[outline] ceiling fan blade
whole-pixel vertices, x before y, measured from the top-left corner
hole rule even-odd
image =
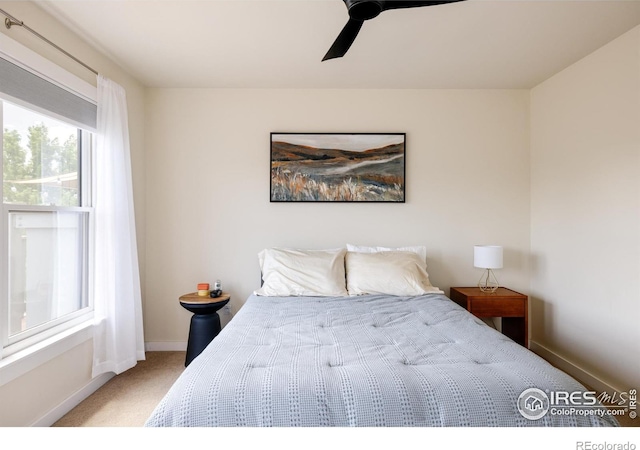
[[[381,12],[390,9],[409,8],[440,5],[458,2],[466,0],[378,0],[343,0],[348,10],[350,18],[345,26],[327,53],[322,60],[323,61],[344,56],[353,43],[359,32],[365,20],[368,20],[378,16]]]
[[[444,0],[424,1],[416,0],[412,1],[394,0],[388,0],[382,2],[382,9],[385,10],[405,8],[421,7],[428,6],[432,6],[458,2],[466,0]]]
[[[344,56],[356,38],[364,22],[360,20],[350,19],[349,20],[338,36],[329,50],[322,60],[323,61]]]

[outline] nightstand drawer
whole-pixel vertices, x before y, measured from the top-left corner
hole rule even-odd
[[[528,348],[528,297],[518,292],[502,287],[493,292],[486,292],[477,287],[450,287],[450,298],[456,303],[466,309],[474,315],[481,318],[494,317],[501,318],[502,333],[516,342]]]
[[[507,300],[500,298],[491,298],[483,299],[475,298],[470,303],[470,312],[478,317],[524,317],[525,315],[526,302],[524,300],[514,299]]]

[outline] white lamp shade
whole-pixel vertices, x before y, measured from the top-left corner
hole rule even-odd
[[[474,247],[474,267],[488,269],[499,269],[503,267],[503,250],[502,246],[486,245],[478,245]]]

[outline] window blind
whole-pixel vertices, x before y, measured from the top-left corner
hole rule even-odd
[[[0,92],[71,120],[77,124],[95,130],[97,123],[97,106],[93,103],[5,59],[0,56]]]

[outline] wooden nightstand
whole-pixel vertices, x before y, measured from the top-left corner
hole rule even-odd
[[[455,302],[479,318],[496,317],[502,318],[502,333],[516,342],[528,348],[528,297],[522,294],[506,288],[500,287],[494,292],[483,292],[477,287],[450,287],[450,298]]]

